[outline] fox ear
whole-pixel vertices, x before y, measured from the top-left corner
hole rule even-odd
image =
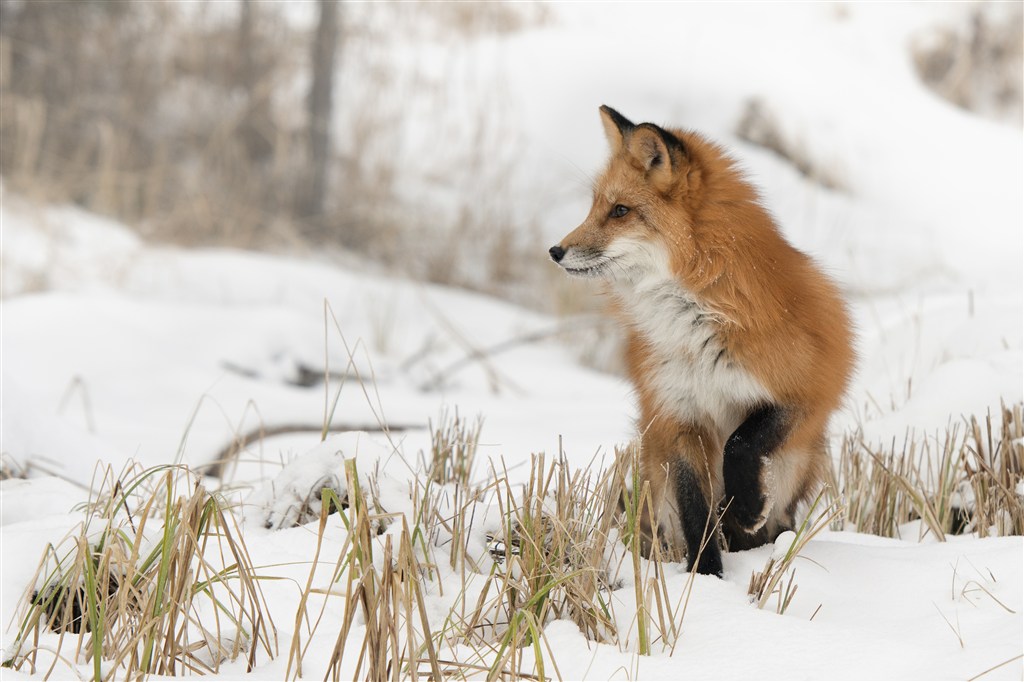
[[[610,107],[603,105],[599,108],[600,115],[605,132],[613,154],[616,154],[623,148],[625,140],[636,127],[632,122],[627,119],[618,112]]]
[[[677,157],[685,157],[685,151],[681,142],[670,133],[652,124],[642,124],[633,131],[628,140],[628,151],[647,173],[648,177],[659,189],[666,190],[672,185],[674,168],[678,163]]]

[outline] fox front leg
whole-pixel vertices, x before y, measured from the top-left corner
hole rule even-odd
[[[775,404],[756,409],[735,431],[728,439],[724,451],[723,471],[727,526],[743,533],[731,533],[734,537],[739,535],[739,548],[730,543],[730,549],[741,549],[745,546],[755,546],[765,540],[756,537],[764,527],[775,503],[775,486],[772,480],[772,459],[789,434],[792,420],[785,410]],[[750,535],[749,542],[743,542],[742,534]]]
[[[689,568],[700,574],[722,576],[723,569],[721,549],[718,543],[718,517],[712,513],[713,507],[709,502],[708,493],[691,465],[685,461],[676,466],[675,479],[676,499],[682,531],[686,545]]]

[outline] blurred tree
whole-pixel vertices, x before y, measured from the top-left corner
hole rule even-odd
[[[331,146],[330,129],[333,101],[333,78],[338,30],[338,3],[334,0],[319,0],[320,16],[316,33],[312,46],[312,80],[308,100],[309,127],[308,132],[308,149],[311,166],[309,183],[299,213],[309,220],[308,235],[318,241],[327,235],[323,234],[326,228],[320,219],[325,211],[325,198]]]
[[[239,131],[246,154],[250,161],[268,162],[274,151],[273,142],[271,138],[272,126],[270,111],[270,88],[260,83],[260,72],[255,57],[256,52],[254,23],[257,3],[252,0],[241,0],[238,30],[238,68],[237,79],[247,98],[247,110]]]

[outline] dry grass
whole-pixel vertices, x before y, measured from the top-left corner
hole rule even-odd
[[[383,511],[373,483],[362,485],[352,460],[346,465],[346,503],[324,504],[318,532],[317,553],[300,603],[288,667],[288,678],[302,676],[306,657],[324,624],[324,612],[343,609],[327,674],[328,679],[442,677],[504,679],[562,677],[559,671],[544,668],[554,659],[544,640],[543,627],[554,619],[571,619],[590,640],[638,647],[643,655],[675,645],[685,607],[670,602],[660,558],[641,559],[637,534],[632,530],[639,512],[625,513],[634,497],[626,494],[634,450],[622,451],[614,465],[598,475],[589,470],[571,470],[563,460],[534,456],[528,480],[522,487],[510,485],[507,472],[491,470],[484,484],[473,484],[471,474],[478,426],[452,418],[433,431],[433,459],[424,462],[423,482],[412,491],[413,513],[396,517]],[[314,574],[324,540],[329,510],[337,509],[347,533],[334,563],[330,589],[316,588]],[[453,583],[459,586],[442,626],[428,624],[426,595],[442,598]],[[501,525],[486,536],[487,556],[475,555],[481,531],[473,518],[489,508],[496,511]],[[636,600],[625,613],[618,613],[610,593],[634,582]],[[396,521],[381,538],[374,531],[385,518]],[[331,500],[336,491],[324,490],[321,497]],[[449,571],[461,578],[441,582]]]
[[[909,433],[903,442],[880,446],[867,443],[859,432],[844,434],[830,484],[844,508],[843,524],[846,528],[887,537],[900,537],[905,524],[920,521],[920,529],[915,535],[929,533],[941,541],[948,534],[974,533],[981,537],[1024,534],[1024,501],[1019,490],[1024,469],[1024,424],[1020,403],[1002,409],[994,419],[991,414],[982,419],[973,416],[932,437],[916,437]]]
[[[470,489],[476,453],[483,424],[481,416],[471,423],[465,421],[456,410],[453,417],[449,417],[448,412],[443,412],[437,426],[430,422],[429,427],[432,438],[432,448],[429,465],[423,466],[429,473],[430,479],[437,484],[451,484],[460,489]]]
[[[830,482],[818,497],[795,534],[782,536],[762,570],[753,572],[747,591],[759,608],[765,608],[775,595],[775,611],[785,613],[797,591],[793,563],[809,540],[826,528],[844,529],[884,536],[918,540],[927,534],[943,542],[949,534],[974,534],[980,537],[1024,534],[1024,495],[1020,494],[1024,469],[1024,406],[1018,404],[1002,408],[999,419],[972,417],[931,438],[908,438],[898,447],[894,442],[888,447],[870,446],[859,431],[843,435],[837,465],[832,471]],[[778,544],[791,541],[784,552]]]
[[[649,560],[641,556],[638,520],[649,503],[649,489],[634,478],[638,447],[619,449],[613,464],[572,470],[562,457],[533,456],[525,483],[512,486],[507,470],[492,468],[481,476],[474,466],[481,422],[456,415],[442,415],[410,486],[407,508],[388,510],[379,493],[381,470],[358,473],[354,459],[346,460],[335,484],[316,491],[316,544],[296,601],[286,671],[288,680],[318,675],[330,679],[538,679],[572,677],[571,671],[558,670],[543,630],[553,619],[571,620],[587,639],[645,655],[674,650],[681,637],[695,575],[669,585],[659,548]],[[24,604],[17,649],[4,665],[50,677],[61,659],[72,665],[92,664],[94,680],[217,672],[221,663],[244,656],[249,668],[277,653],[274,628],[259,586],[273,571],[252,565],[231,513],[180,467],[162,467],[132,476],[108,477],[87,507],[89,521],[63,544],[48,550]],[[763,569],[752,574],[749,591],[756,606],[785,613],[797,593],[794,561],[818,533],[832,526],[897,537],[911,522],[942,539],[949,533],[1003,535],[1024,533],[1024,500],[1018,491],[1024,470],[1024,405],[1005,407],[997,418],[969,419],[937,438],[909,439],[901,448],[869,448],[858,433],[843,438],[833,477],[793,534],[782,537]]]
[[[167,466],[115,477],[109,470],[86,508],[86,520],[75,533],[45,552],[25,600],[15,645],[3,666],[36,674],[64,676],[68,671],[55,669],[60,660],[92,662],[92,680],[217,673],[224,662],[244,658],[248,670],[277,653],[276,632],[259,585],[259,580],[236,522],[217,497],[207,492],[194,476],[179,467]]]
[[[407,520],[402,516],[401,535],[388,534],[383,540],[383,556],[379,566],[374,560],[375,550],[379,550],[373,528],[381,524],[380,515],[373,512],[360,485],[354,461],[346,464],[347,504],[343,506],[330,489],[322,492],[330,502],[324,505],[320,517],[317,551],[295,617],[295,629],[289,652],[287,679],[296,679],[302,676],[304,658],[331,598],[341,593],[330,592],[323,601],[316,620],[307,630],[303,625],[314,589],[314,576],[329,515],[334,508],[344,521],[347,534],[333,571],[332,582],[344,584],[344,611],[328,664],[327,679],[404,679],[411,672],[414,678],[421,652],[427,653],[434,679],[442,679],[430,638],[421,635],[430,632],[420,579],[426,574],[413,549]],[[364,626],[362,639],[358,647],[349,638],[357,618]],[[303,643],[303,633],[309,636]]]
[[[783,552],[778,544],[762,570],[753,572],[747,591],[759,608],[765,608],[775,596],[775,612],[785,613],[797,591],[793,563],[808,541],[827,527],[919,541],[927,534],[943,542],[949,534],[974,534],[980,537],[1024,534],[1024,498],[1021,489],[1024,472],[1024,404],[1003,407],[997,420],[988,415],[983,421],[973,416],[932,437],[912,437],[910,433],[902,444],[892,443],[887,447],[869,445],[859,431],[843,435],[830,482],[815,501],[795,535],[779,537],[792,542]]]

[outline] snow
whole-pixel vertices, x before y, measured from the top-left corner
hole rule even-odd
[[[745,601],[745,579],[752,570],[761,570],[766,551],[751,551],[726,556],[726,580],[699,577],[683,622],[684,634],[674,656],[630,657],[610,646],[586,642],[572,623],[560,622],[545,629],[552,648],[559,653],[558,664],[566,678],[605,679],[961,679],[983,672],[974,661],[991,660],[993,665],[1019,653],[1021,629],[1019,612],[1011,615],[981,591],[961,595],[966,580],[981,580],[1003,603],[1020,604],[1021,584],[1011,578],[1019,568],[1020,538],[973,541],[968,551],[954,543],[882,547],[833,542],[828,535],[812,542],[803,555],[809,560],[798,564],[796,579],[799,589],[792,609],[783,616],[755,609]],[[686,576],[671,576],[668,591],[675,595],[684,589]],[[941,615],[958,624],[966,645],[963,649]],[[991,569],[999,582],[978,575],[968,563]],[[1019,677],[1019,667],[1002,670],[1002,678]]]
[[[470,292],[417,283],[326,258],[183,249],[146,244],[125,227],[70,206],[35,206],[2,187],[2,449],[5,462],[30,470],[31,479],[0,481],[0,620],[10,625],[43,550],[77,526],[99,461],[118,471],[128,462],[206,464],[238,434],[254,428],[303,427],[248,448],[228,470],[233,498],[244,503],[246,543],[255,564],[284,578],[263,587],[283,644],[291,639],[297,595],[316,547],[316,489],[328,480],[344,493],[344,460],[355,458],[360,477],[373,473],[389,510],[412,512],[409,490],[421,452],[430,446],[427,422],[457,408],[463,418],[484,417],[477,479],[492,465],[522,483],[533,452],[563,453],[571,467],[603,467],[634,432],[629,385],[622,379],[579,366],[573,351],[553,340],[517,346],[480,362],[473,354],[521,335],[555,327],[559,320]],[[930,26],[957,20],[966,10],[961,5],[865,4],[749,5],[557,4],[552,23],[525,32],[446,46],[398,47],[395,59],[445,65],[466,76],[451,81],[453,107],[427,126],[422,115],[407,125],[400,151],[410,199],[423,199],[423,211],[448,208],[450,194],[415,179],[441,142],[458,159],[460,121],[497,107],[513,148],[497,201],[536,211],[544,239],[537,256],[583,217],[589,198],[580,174],[596,172],[606,155],[596,107],[605,102],[630,117],[700,129],[734,149],[792,241],[815,256],[849,292],[858,330],[859,374],[833,431],[859,426],[872,443],[938,431],[967,414],[981,414],[1024,398],[1022,255],[1024,134],[955,108],[923,88],[912,71],[909,48]],[[782,678],[970,678],[1021,653],[1024,571],[1022,538],[955,537],[944,543],[888,539],[848,532],[825,532],[810,542],[796,562],[798,592],[785,615],[754,608],[745,594],[749,575],[792,541],[725,556],[725,579],[696,576],[676,650],[637,656],[627,576],[618,617],[635,645],[595,644],[568,621],[552,621],[543,632],[563,677],[575,679]],[[841,182],[834,190],[809,180],[776,155],[736,138],[735,126],[751,96],[760,98],[790,139]],[[496,507],[481,500],[468,548],[486,572],[491,564],[487,535],[503,524]],[[428,611],[438,627],[465,577],[442,569],[441,586],[426,582]],[[311,646],[305,676],[322,678],[334,634]],[[286,643],[280,657],[255,669],[252,679],[282,679],[286,669]],[[345,532],[332,516],[323,554],[333,563]],[[683,595],[691,577],[674,564],[665,578],[670,595]],[[507,92],[476,109],[475,87],[498,81]],[[993,670],[985,679],[1019,679],[1019,660]],[[334,375],[327,389],[299,381],[324,372]],[[244,663],[222,667],[221,680],[244,676]],[[332,427],[357,431],[319,438],[328,411]],[[1,641],[9,653],[15,630],[8,626]],[[387,438],[376,430],[383,421],[396,427]],[[483,578],[473,573],[464,584],[479,589]],[[316,578],[327,588],[329,565]]]
[[[375,442],[370,435],[363,432],[347,432],[340,435],[332,436],[283,467],[280,473],[245,501],[247,518],[269,529],[284,529],[307,524],[320,518],[322,504],[318,496],[311,500],[309,495],[330,487],[343,503],[348,495],[348,484],[344,475],[345,459],[356,461],[357,471],[368,472],[386,468],[390,473],[386,476],[373,478],[377,482],[382,482],[391,487],[380,491],[378,497],[385,508],[391,510],[406,506],[409,495],[408,481],[391,473],[390,464],[405,465],[407,475],[415,472],[408,463],[400,461],[402,456],[392,445]],[[361,486],[368,489],[372,479],[364,475],[361,479]]]

